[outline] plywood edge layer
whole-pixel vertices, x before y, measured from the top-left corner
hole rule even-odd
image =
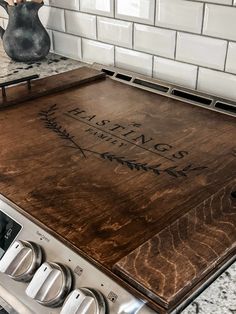
[[[168,309],[174,309],[184,295],[194,293],[195,285],[203,284],[206,278],[226,262],[228,258],[232,258],[232,254],[236,255],[236,181],[235,179],[209,198],[157,234],[138,248],[122,259],[114,266],[114,271],[119,275],[153,300]]]

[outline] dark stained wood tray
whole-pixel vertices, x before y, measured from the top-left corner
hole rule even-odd
[[[28,77],[13,81],[0,84],[0,86],[7,86],[21,80],[26,82],[21,84],[17,84],[14,88],[8,88],[6,93],[6,87],[3,87],[2,96],[0,93],[0,110],[10,106],[34,99],[61,91],[87,83],[99,79],[104,78],[105,74],[94,70],[90,68],[81,67],[83,68],[70,71],[70,74],[64,73],[41,79],[36,82],[31,80],[38,77],[38,74],[31,77]]]
[[[48,79],[35,81],[32,85],[31,95],[42,89],[47,90],[47,96],[39,92],[37,98],[0,111],[0,192],[21,207],[28,216],[42,224],[52,232],[90,258],[99,266],[118,276],[142,294],[155,309],[164,312],[171,312],[231,258],[236,255],[236,129],[235,118],[212,112],[175,100],[131,87],[110,79],[95,70],[82,68],[77,71]],[[22,99],[22,87],[17,86],[9,89],[10,97]],[[59,92],[65,80],[69,89]]]

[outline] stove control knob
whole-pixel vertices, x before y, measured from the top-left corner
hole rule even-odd
[[[61,264],[45,262],[41,266],[37,271],[28,286],[26,290],[26,294],[31,298],[35,300],[42,305],[50,307],[56,307],[60,306],[63,302],[65,298],[70,291],[72,284],[72,276],[69,268]]]
[[[77,289],[71,292],[71,293],[67,298],[64,304],[60,313],[61,314],[69,314],[67,313],[74,314],[105,314],[106,312],[106,304],[103,296],[99,291],[87,288],[80,288],[82,289]]]
[[[4,273],[8,275],[13,279],[17,281],[29,281],[33,276],[35,272],[42,262],[42,251],[39,245],[32,242],[22,241],[16,241],[7,251],[3,257],[0,262],[0,272]]]

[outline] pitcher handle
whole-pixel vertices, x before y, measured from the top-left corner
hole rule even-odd
[[[8,14],[8,6],[7,2],[3,1],[5,0],[0,0],[0,6],[2,6],[5,10]],[[5,30],[0,26],[0,37],[2,38],[4,34]]]

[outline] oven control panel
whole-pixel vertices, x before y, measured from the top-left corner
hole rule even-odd
[[[18,212],[18,207],[2,196],[0,194],[0,304],[8,313],[33,314],[31,313],[50,314],[58,313],[65,314],[153,314],[156,313],[144,304],[144,303],[133,296],[122,287],[86,260],[70,249]]]

